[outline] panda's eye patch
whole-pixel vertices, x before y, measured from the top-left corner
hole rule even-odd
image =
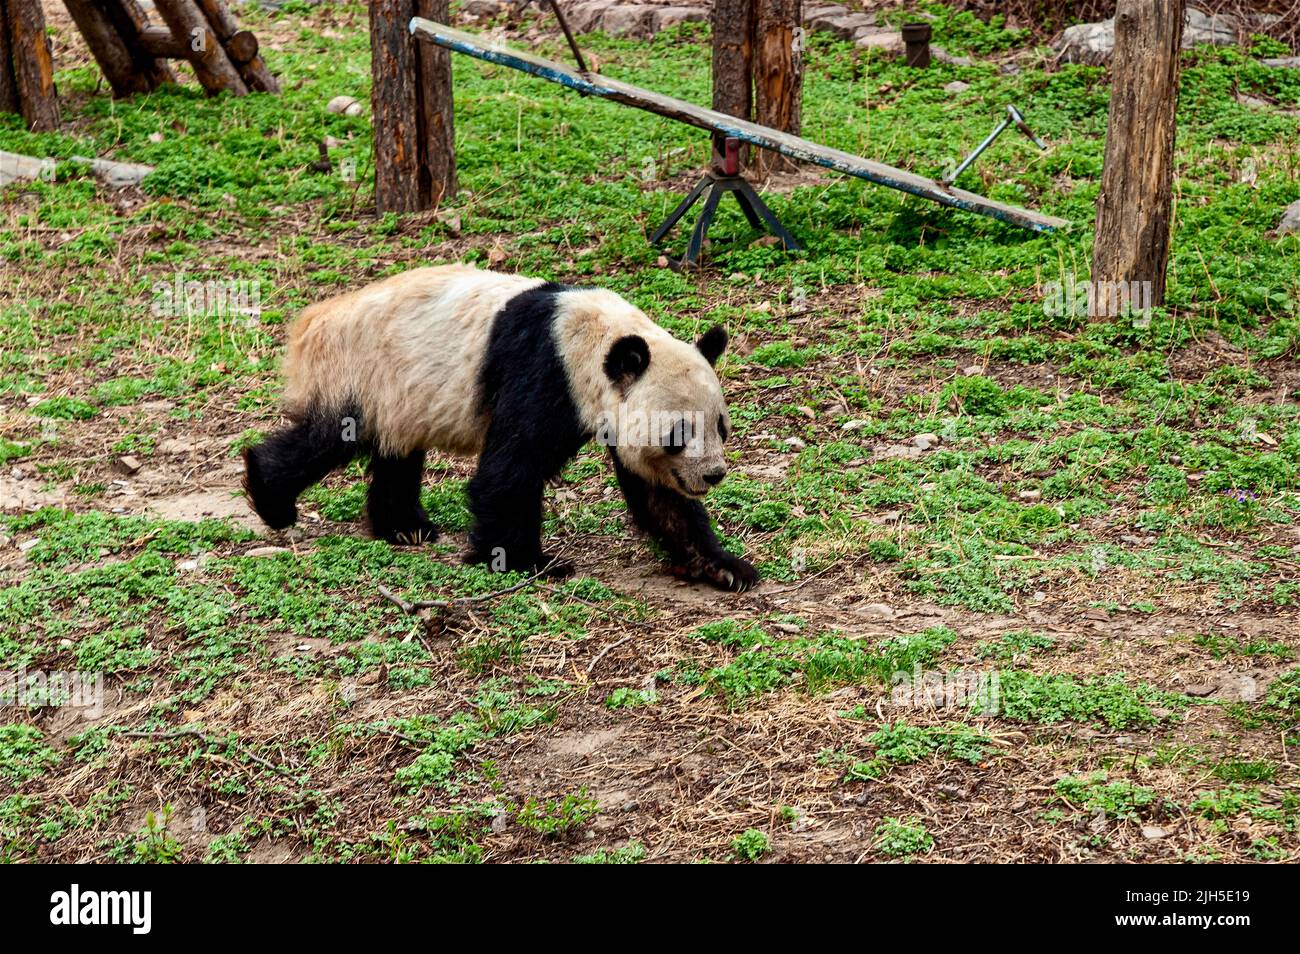
[[[721,440],[725,442],[728,437],[728,431],[723,417],[720,415],[717,422],[717,429]]]
[[[674,423],[662,443],[665,453],[674,456],[683,453],[690,439],[689,427],[684,420],[679,420]]]

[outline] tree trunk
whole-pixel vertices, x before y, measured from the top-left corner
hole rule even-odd
[[[409,20],[417,14],[441,22],[447,16],[447,0],[372,0],[370,7],[370,31],[372,55],[372,109],[374,132],[376,205],[379,212],[412,212],[430,209],[456,188],[449,53],[439,50],[441,57],[430,55],[426,44],[417,44],[408,31]]]
[[[1180,47],[1183,30],[1184,5],[1166,0],[1119,0],[1115,18],[1116,39],[1112,61],[1112,88],[1103,172],[1098,203],[1091,275],[1094,291],[1105,283],[1150,282],[1149,304],[1163,303],[1170,238],[1172,197],[1171,193]]]
[[[21,112],[15,75],[14,76],[8,21],[4,0],[0,0],[0,112],[17,113]]]
[[[755,118],[758,123],[794,135],[800,134],[803,67],[802,59],[801,0],[756,0],[754,44]],[[758,169],[763,173],[796,168],[795,163],[778,154],[763,150],[758,156]]]
[[[421,185],[422,196],[428,207],[437,207],[445,197],[454,196],[458,187],[455,153],[451,52],[432,44],[418,43],[408,34],[405,41],[416,51],[416,91],[420,109],[420,132],[422,172]],[[446,23],[450,21],[449,0],[416,0],[416,15],[435,22]]]
[[[752,75],[753,71],[754,0],[714,0],[712,15],[712,109],[725,114],[747,120],[753,119]],[[713,136],[713,164],[721,166],[723,152],[723,135],[718,133]],[[749,147],[743,147],[741,156],[743,164]]]
[[[52,54],[40,0],[7,0],[6,6],[12,62],[21,113],[32,131],[53,131],[59,127],[59,110],[53,75]]]

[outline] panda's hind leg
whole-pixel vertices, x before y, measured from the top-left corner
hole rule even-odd
[[[437,528],[429,519],[420,502],[420,494],[425,458],[425,451],[417,451],[404,456],[386,456],[376,452],[371,459],[367,512],[371,528],[375,536],[391,544],[417,545],[435,540],[439,534]]]
[[[352,409],[338,414],[312,410],[291,425],[275,431],[259,444],[246,451],[244,487],[254,510],[269,527],[283,530],[297,521],[296,500],[302,492],[325,477],[329,472],[348,463],[360,449],[354,435],[359,413]]]

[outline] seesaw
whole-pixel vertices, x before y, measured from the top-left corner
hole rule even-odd
[[[561,85],[578,92],[650,112],[710,132],[723,139],[733,139],[920,197],[946,206],[980,214],[1035,231],[1050,231],[1068,226],[1066,220],[1000,202],[901,169],[853,155],[795,136],[587,71],[576,71],[559,63],[416,16],[409,23],[411,35],[448,50],[514,69]],[[700,198],[709,182],[704,180],[657,233],[658,238],[681,217],[692,202]],[[717,199],[706,198],[705,212],[711,216]],[[782,229],[777,233],[789,249],[794,243]],[[769,214],[764,206],[756,211],[766,221]],[[699,254],[694,235],[691,243]],[[748,218],[750,211],[742,200]]]

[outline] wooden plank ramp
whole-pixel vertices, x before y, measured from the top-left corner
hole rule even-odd
[[[787,156],[928,199],[939,204],[987,216],[1034,231],[1051,231],[1069,226],[1069,221],[1000,202],[956,188],[945,187],[934,180],[825,146],[807,140],[594,73],[582,74],[562,64],[419,17],[411,19],[409,29],[413,36],[452,51],[528,73],[583,93],[637,108],[711,132],[717,132]]]

